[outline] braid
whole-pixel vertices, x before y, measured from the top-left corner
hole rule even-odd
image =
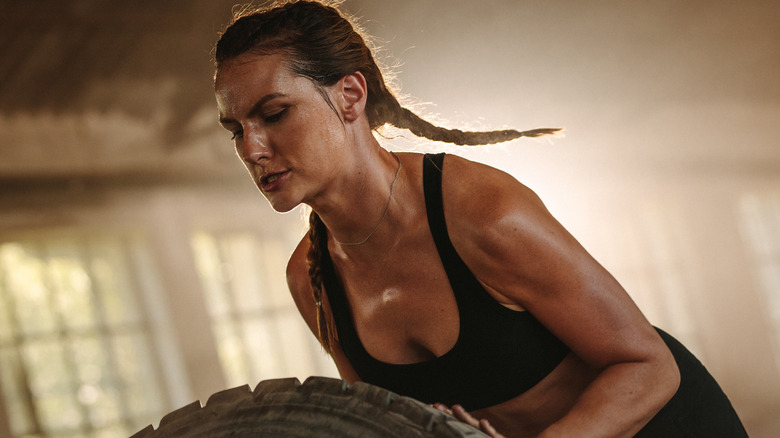
[[[309,232],[310,248],[307,257],[308,270],[313,292],[313,297],[317,307],[317,315],[318,331],[317,336],[323,348],[330,354],[332,351],[332,344],[336,339],[335,332],[330,329],[331,325],[328,320],[325,313],[322,302],[322,295],[323,289],[321,269],[321,262],[323,245],[327,245],[327,231],[325,225],[316,213],[312,211],[309,218],[310,226]]]
[[[469,146],[493,144],[512,140],[522,137],[537,137],[554,134],[560,131],[560,128],[541,128],[523,131],[514,130],[478,131],[464,131],[457,129],[449,129],[437,126],[421,118],[408,109],[400,106],[393,96],[389,96],[395,101],[393,117],[389,123],[397,127],[407,129],[414,134],[431,140]]]
[[[369,91],[367,104],[365,110],[371,129],[376,129],[386,123],[403,129],[407,129],[415,135],[435,141],[470,146],[493,144],[512,140],[522,137],[537,137],[556,134],[561,128],[540,128],[522,131],[512,129],[506,130],[484,131],[465,131],[440,127],[422,118],[410,110],[402,106],[391,90],[387,87],[381,71],[368,48],[365,55],[366,66],[360,69],[366,79]]]
[[[468,146],[486,145],[508,141],[523,137],[537,137],[556,134],[561,128],[541,128],[523,131],[511,129],[507,130],[483,131],[465,131],[440,127],[422,118],[410,110],[402,106],[391,90],[386,85],[380,71],[369,51],[368,60],[371,67],[363,71],[368,83],[370,92],[369,97],[371,105],[367,105],[366,112],[368,116],[371,128],[375,129],[384,124],[388,123],[398,128],[407,129],[416,136],[426,138],[430,140]]]

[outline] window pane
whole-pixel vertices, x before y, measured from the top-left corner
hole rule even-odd
[[[138,306],[138,300],[133,287],[137,283],[129,269],[127,259],[121,248],[104,239],[92,242],[89,264],[90,271],[96,291],[106,319],[106,323],[118,325],[123,324],[140,323],[142,319]]]
[[[222,253],[223,265],[231,269],[230,279],[232,304],[234,308],[238,308],[239,303],[242,312],[251,313],[267,306],[268,295],[260,292],[265,289],[262,283],[266,283],[269,278],[263,264],[263,260],[258,252],[254,240],[248,236],[237,236],[234,238],[222,239],[220,247]]]
[[[15,325],[11,322],[10,300],[6,292],[7,287],[2,286],[5,284],[6,280],[3,270],[0,270],[0,348],[11,343],[15,336]],[[2,262],[2,254],[0,254],[0,267]]]
[[[56,339],[46,339],[35,342],[28,342],[22,345],[23,362],[30,380],[30,389],[35,397],[45,397],[53,393],[66,393],[73,387],[72,374],[68,367],[70,358],[66,357],[64,346]]]
[[[226,316],[230,308],[229,300],[226,289],[226,285],[230,280],[234,269],[221,261],[220,254],[215,237],[205,233],[196,233],[192,240],[192,245],[197,268],[202,282],[209,312],[214,317]]]
[[[32,253],[32,248],[12,244],[4,246],[2,251],[4,264],[5,287],[15,309],[15,318],[18,322],[17,328],[24,335],[33,335],[37,333],[47,333],[55,330],[55,319],[51,309],[48,291],[45,286],[43,262]]]
[[[20,435],[24,432],[34,430],[33,414],[30,410],[31,407],[28,403],[28,397],[25,397],[25,389],[21,383],[25,380],[23,368],[16,350],[8,348],[0,348],[0,377],[5,398],[5,406],[8,417],[17,421],[11,421],[11,430],[16,435]]]
[[[77,431],[83,420],[81,413],[78,409],[72,394],[62,393],[54,393],[36,397],[36,407],[45,432],[52,433],[64,430],[73,431]]]
[[[245,346],[241,335],[238,331],[236,325],[229,321],[213,321],[212,324],[225,379],[229,386],[239,386],[250,382],[249,362],[245,353]]]
[[[226,381],[232,386],[255,383],[266,379],[293,376],[303,379],[312,375],[337,375],[335,367],[316,342],[297,310],[287,288],[285,277],[286,262],[297,240],[294,233],[262,236],[250,232],[218,233],[199,232],[192,237],[192,244],[200,277],[207,295],[207,303]]]
[[[82,262],[76,253],[68,254],[60,250],[56,256],[50,257],[46,266],[47,282],[53,296],[53,302],[57,313],[63,317],[58,318],[67,329],[74,330],[83,330],[97,325],[95,305],[92,294],[91,280],[86,273]]]
[[[161,411],[163,407],[161,391],[162,387],[156,379],[154,367],[146,340],[141,334],[130,334],[126,335],[117,335],[113,340],[113,350],[116,356],[116,368],[119,380],[117,386],[126,402],[128,411],[126,415],[131,418],[146,418],[149,414]]]
[[[157,364],[165,360],[154,349],[153,336],[165,337],[167,333],[151,333],[149,327],[158,326],[147,321],[141,308],[139,284],[149,285],[155,278],[146,265],[134,264],[128,254],[150,258],[142,239],[120,234],[102,235],[91,231],[85,234],[49,232],[27,233],[22,240],[0,243],[0,344],[0,374],[3,403],[15,436],[34,437],[125,436],[157,420],[171,409]]]

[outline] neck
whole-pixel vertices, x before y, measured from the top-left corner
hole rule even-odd
[[[402,168],[402,165],[399,157],[391,152],[398,163],[398,167],[389,188],[389,195],[382,215],[377,223],[371,231],[361,240],[352,242],[336,241],[343,246],[359,246],[365,244],[376,232],[382,224],[388,213],[390,208],[393,196],[394,187]]]
[[[335,188],[329,196],[329,202],[312,206],[328,229],[333,239],[339,246],[356,249],[375,246],[374,244],[381,242],[386,235],[394,213],[398,206],[396,193],[403,180],[403,169],[399,158],[378,146],[360,160],[344,165],[345,173],[338,183],[340,190]]]

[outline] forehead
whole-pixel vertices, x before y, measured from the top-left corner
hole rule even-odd
[[[224,61],[217,70],[215,77],[215,88],[219,88],[237,80],[245,79],[250,76],[257,77],[272,76],[287,71],[284,54],[276,53],[265,55],[259,55],[248,52]]]
[[[217,100],[221,112],[225,113],[239,111],[243,106],[252,104],[265,95],[273,93],[289,94],[296,90],[300,92],[308,80],[292,73],[287,67],[284,54],[257,55],[248,53],[226,61],[220,66],[215,75],[214,87]]]

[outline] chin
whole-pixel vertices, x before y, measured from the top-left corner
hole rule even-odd
[[[296,207],[297,207],[297,204],[292,206],[285,206],[283,207],[272,204],[271,205],[272,207],[276,212],[281,213],[286,213],[292,210]]]
[[[271,207],[278,213],[284,213],[288,212],[292,210],[300,204],[299,202],[293,202],[288,200],[276,199],[267,195],[268,194],[263,193]]]

